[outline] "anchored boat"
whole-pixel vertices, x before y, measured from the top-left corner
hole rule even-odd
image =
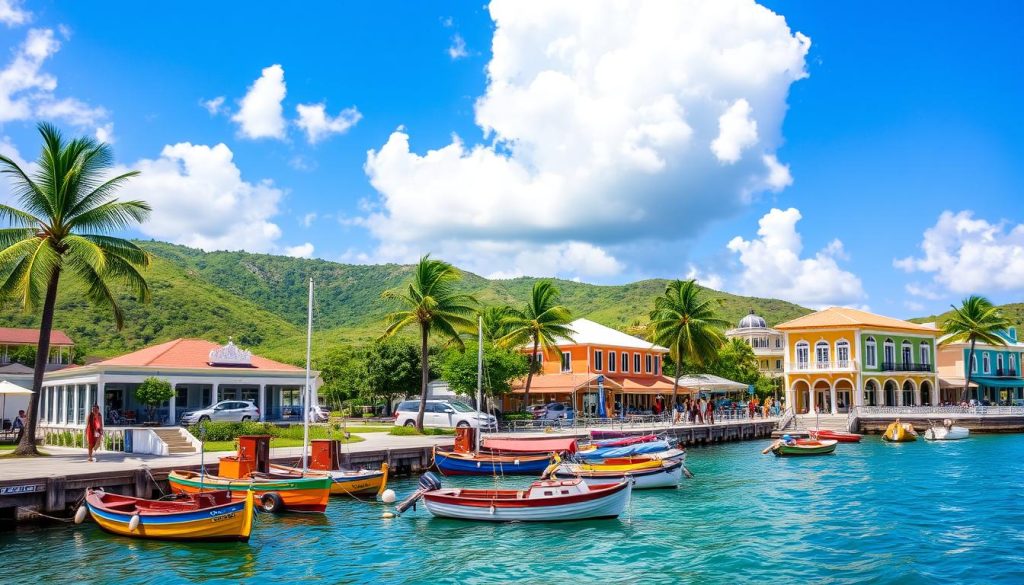
[[[967,428],[953,425],[951,419],[945,419],[942,425],[933,425],[925,431],[924,439],[929,440],[958,440],[968,438],[970,432]]]
[[[554,477],[561,478],[581,478],[589,484],[615,483],[627,480],[633,480],[633,489],[648,489],[677,487],[681,480],[684,468],[681,460],[656,460],[657,465],[627,471],[602,469],[602,466],[571,463],[560,463],[553,473]]]
[[[341,441],[332,439],[311,440],[311,460],[309,466],[311,470],[327,473],[332,481],[330,495],[344,495],[371,496],[379,494],[386,488],[389,470],[387,463],[382,463],[379,469],[346,469],[341,462]],[[270,464],[270,472],[294,474],[301,473],[301,468]]]
[[[803,456],[826,455],[834,452],[838,443],[836,440],[796,440],[787,435],[783,439],[777,441],[761,452],[766,453],[770,451],[777,456]]]
[[[852,433],[822,429],[808,430],[809,437],[816,440],[835,440],[841,443],[857,443],[861,441],[863,435]]]
[[[103,530],[114,534],[135,538],[198,541],[248,541],[252,529],[254,510],[254,495],[248,492],[236,500],[229,491],[209,491],[198,494],[181,494],[176,499],[162,500],[150,500],[106,493],[99,489],[87,489],[85,504],[76,515],[76,522],[84,521],[85,510]]]
[[[434,449],[434,464],[443,475],[539,475],[551,462],[552,454],[532,455],[528,454],[518,455],[502,455],[486,453],[464,453]]]
[[[899,419],[888,425],[882,436],[882,439],[889,442],[912,442],[917,440],[918,434],[910,423],[901,423]]]

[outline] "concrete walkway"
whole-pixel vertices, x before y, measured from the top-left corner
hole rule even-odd
[[[16,458],[0,455],[0,481],[67,476],[131,470],[147,467],[156,470],[201,465],[202,454],[189,454],[165,456],[133,454],[118,452],[99,452],[94,463],[86,461],[86,451],[82,449],[51,446],[45,446],[40,449],[50,456],[37,458]],[[437,445],[451,445],[455,442],[452,436],[394,436],[387,433],[367,433],[359,435],[366,440],[346,445],[348,452],[353,454],[391,450],[430,447]],[[271,459],[294,457],[297,461],[302,453],[302,447],[270,448]],[[233,452],[205,453],[205,463],[216,464],[218,458]]]

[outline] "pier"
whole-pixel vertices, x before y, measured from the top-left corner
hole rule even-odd
[[[923,431],[933,424],[941,424],[943,420],[950,419],[955,425],[968,428],[972,433],[1024,433],[1024,407],[1019,406],[933,407],[923,407],[855,407],[848,416],[848,427],[851,432],[874,434],[881,434],[888,425],[898,418],[903,422],[911,423],[917,430]]]

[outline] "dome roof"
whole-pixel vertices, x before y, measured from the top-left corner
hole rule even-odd
[[[766,328],[766,323],[763,318],[755,314],[751,309],[750,313],[741,319],[738,327],[742,329],[762,328]]]

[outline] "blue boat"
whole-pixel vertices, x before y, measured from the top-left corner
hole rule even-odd
[[[460,453],[448,451],[434,450],[434,464],[443,475],[538,475],[546,469],[552,462],[551,454],[500,455],[483,453]]]
[[[577,457],[586,460],[591,460],[613,458],[618,458],[655,453],[668,450],[672,448],[670,444],[664,440],[651,441],[653,442],[641,443],[620,447],[607,447],[581,451],[576,454]]]

